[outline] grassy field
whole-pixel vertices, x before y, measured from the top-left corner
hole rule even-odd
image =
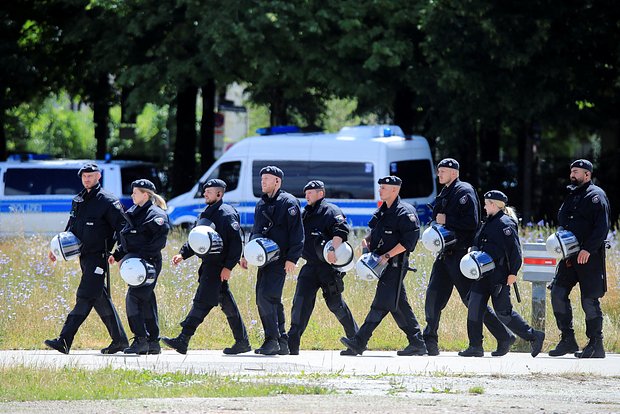
[[[68,313],[74,305],[76,288],[80,278],[78,261],[50,263],[47,257],[49,236],[26,236],[0,239],[0,349],[44,349],[43,340],[57,336]],[[164,252],[164,267],[156,289],[159,304],[161,333],[165,336],[176,336],[180,331],[179,323],[189,310],[197,284],[198,258],[191,258],[175,268],[169,263],[185,239],[181,233],[173,233]],[[605,346],[608,351],[620,352],[620,280],[618,276],[620,268],[620,247],[614,233],[612,249],[607,251],[608,293],[603,299]],[[248,271],[235,267],[231,281],[231,288],[238,303],[253,346],[259,346],[264,338],[254,298],[255,268]],[[327,308],[319,292],[315,310],[307,330],[302,339],[302,349],[341,349],[338,339],[343,335],[341,326]],[[455,291],[443,315],[440,332],[440,348],[444,350],[461,350],[467,346],[466,311]],[[420,323],[424,326],[424,302],[425,292],[434,258],[419,244],[411,259],[418,271],[407,275],[406,285],[411,304]],[[218,309],[214,309],[192,339],[190,348],[217,349],[233,344],[233,339],[223,313]],[[345,278],[345,298],[358,322],[362,323],[374,295],[375,284],[357,280],[351,271]],[[103,325],[93,311],[76,336],[73,348],[97,348],[107,345],[109,338]],[[376,331],[369,344],[370,349],[402,349],[406,344],[406,338],[389,316]],[[112,267],[112,295],[127,329],[124,301],[126,287],[118,274],[117,266]],[[516,309],[530,322],[531,308],[531,283],[520,281],[522,304],[512,301]],[[583,312],[580,307],[578,289],[571,294],[573,304],[577,337],[580,344],[585,344]],[[552,349],[559,337],[549,301],[547,297],[546,329],[547,337],[544,350]],[[295,285],[296,274],[288,277],[283,296],[288,326]],[[532,241],[550,234],[550,229],[527,229],[521,236],[523,241]],[[485,331],[485,349],[492,350],[497,345],[489,333]],[[525,351],[529,348],[528,344],[517,342],[517,347]],[[360,244],[353,240],[354,247]]]

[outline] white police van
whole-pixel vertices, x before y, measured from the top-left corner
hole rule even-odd
[[[242,227],[250,227],[253,223],[254,208],[261,195],[259,170],[268,165],[275,165],[284,170],[283,189],[299,198],[303,206],[305,202],[303,188],[310,179],[324,180],[326,187],[326,198],[340,207],[353,227],[366,227],[372,214],[380,203],[377,180],[385,175],[396,175],[404,179],[400,194],[402,198],[415,206],[422,222],[430,221],[429,203],[433,202],[436,195],[435,170],[428,142],[421,136],[405,137],[400,127],[392,125],[373,126],[345,127],[337,133],[291,133],[247,138],[232,146],[201,178],[190,191],[173,199],[168,202],[170,221],[175,225],[187,225],[193,223],[197,216],[205,207],[201,189],[204,182],[212,178],[220,178],[228,184],[225,201],[239,210]]]
[[[101,183],[104,188],[118,197],[126,208],[132,205],[131,194],[131,182],[139,178],[147,178],[153,181],[159,190],[161,183],[157,169],[154,164],[137,161],[126,161],[60,160],[28,161],[14,160],[0,163],[0,234],[5,235],[24,233],[55,232],[64,230],[71,207],[73,197],[83,189],[81,181],[77,174],[81,166],[88,162],[96,162],[102,173]]]

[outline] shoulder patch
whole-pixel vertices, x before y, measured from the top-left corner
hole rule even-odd
[[[512,229],[509,227],[505,227],[503,230],[503,231],[506,236],[510,236],[512,233]]]
[[[344,221],[345,221],[344,216],[341,214],[337,215],[335,217],[336,222],[340,223]]]
[[[122,212],[123,208],[121,202],[118,200],[117,200],[113,202],[113,206],[119,210],[121,210]]]
[[[466,194],[465,196],[461,197],[459,201],[461,205],[462,203],[463,205],[467,203],[468,197]]]
[[[600,199],[598,195],[596,195],[592,198],[592,202],[595,203],[595,204],[600,202]]]
[[[288,208],[288,213],[292,216],[296,216],[298,214],[298,210],[296,206],[295,206]]]
[[[409,213],[411,214],[407,214],[407,215],[411,222],[417,222],[417,218],[415,213]]]
[[[156,217],[154,220],[156,224],[158,224],[160,226],[164,225],[165,221],[164,218],[160,217]]]
[[[231,226],[235,231],[239,231],[240,229],[240,225],[237,221],[233,221],[231,222]]]

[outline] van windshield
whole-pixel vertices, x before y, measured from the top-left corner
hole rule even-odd
[[[64,168],[60,169],[48,168],[8,168],[4,174],[5,188],[4,194],[8,196],[47,195],[73,195],[79,193],[83,188],[81,181],[77,174],[78,169],[70,169]]]
[[[428,197],[432,195],[434,189],[433,174],[433,167],[430,159],[421,159],[419,160],[407,160],[392,162],[390,164],[390,174],[400,177],[403,181],[400,193],[401,198],[419,198]]]
[[[326,186],[326,197],[336,199],[374,199],[374,165],[370,162],[329,162],[307,161],[278,161],[258,160],[253,162],[252,169],[253,195],[257,197],[262,196],[259,173],[262,168],[269,165],[275,165],[283,170],[284,176],[282,189],[299,198],[304,198],[303,187],[311,180],[322,180]]]
[[[221,164],[214,170],[212,172],[206,180],[201,181],[193,198],[203,198],[203,191],[202,187],[204,183],[210,179],[215,179],[215,178],[223,180],[227,184],[226,189],[227,193],[238,188],[241,165],[241,161],[233,161],[229,162],[225,162]]]

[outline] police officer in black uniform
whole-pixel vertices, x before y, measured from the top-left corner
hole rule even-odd
[[[342,325],[347,337],[351,338],[356,334],[358,328],[348,307],[342,297],[344,286],[343,280],[345,273],[338,271],[329,264],[336,262],[335,251],[342,243],[347,241],[350,228],[342,211],[335,205],[325,200],[325,186],[323,182],[318,180],[311,180],[304,188],[305,197],[308,203],[302,214],[303,225],[305,237],[302,256],[306,261],[299,274],[291,314],[291,325],[288,335],[288,342],[290,355],[299,355],[300,339],[307,326],[314,307],[318,288],[322,289],[325,301],[329,309],[337,318]],[[327,263],[323,255],[323,243],[332,240]]]
[[[276,166],[268,166],[260,169],[261,185],[263,195],[255,207],[254,222],[250,239],[261,237],[272,239],[279,247],[280,251],[279,259],[259,269],[257,277],[256,290],[256,300],[265,335],[265,340],[262,346],[254,351],[258,354],[269,355],[285,355],[289,353],[287,338],[284,332],[284,312],[281,298],[286,274],[290,274],[295,270],[295,265],[302,253],[304,241],[304,234],[299,201],[292,195],[281,189],[284,172]],[[247,261],[243,257],[240,263],[243,268],[247,268]]]
[[[127,354],[161,354],[161,348],[159,344],[159,335],[158,314],[156,296],[154,291],[157,279],[162,269],[162,259],[161,250],[165,247],[170,227],[168,217],[165,211],[167,207],[165,200],[157,194],[155,185],[149,179],[138,179],[132,183],[132,199],[134,204],[126,213],[126,223],[120,234],[120,245],[108,261],[112,264],[119,262],[128,255],[141,258],[155,267],[155,279],[152,283],[141,286],[129,286],[126,298],[126,310],[130,328],[134,335],[134,340],[130,346],[123,351]]]
[[[235,341],[234,345],[223,350],[224,354],[237,354],[247,352],[251,350],[246,329],[242,320],[241,314],[229,287],[229,281],[232,270],[238,262],[242,253],[242,238],[240,233],[239,214],[232,206],[223,202],[223,198],[227,185],[222,179],[208,179],[204,185],[204,197],[208,207],[199,215],[198,220],[206,219],[213,224],[215,231],[222,237],[223,247],[221,252],[202,256],[202,263],[199,269],[199,285],[193,300],[193,305],[185,320],[181,322],[182,332],[175,338],[162,338],[165,344],[182,354],[186,354],[190,338],[211,310],[219,304],[226,317],[233,334]],[[196,254],[187,242],[180,249],[179,253],[172,258],[174,266]]]
[[[80,266],[82,274],[76,295],[76,305],[69,314],[58,338],[44,341],[47,346],[68,355],[76,332],[94,307],[112,338],[111,344],[100,351],[104,354],[113,354],[123,350],[129,345],[128,340],[119,317],[109,295],[109,289],[104,283],[107,266],[107,256],[113,244],[114,233],[120,231],[124,225],[121,202],[115,196],[102,189],[100,182],[101,174],[97,164],[85,164],[78,172],[84,188],[73,200],[70,216],[65,231],[71,231],[81,242]],[[48,254],[50,260],[55,261],[55,257],[51,251]]]
[[[472,248],[487,253],[493,260],[496,267],[480,279],[473,282],[471,288],[468,305],[468,319],[467,323],[469,342],[469,346],[466,350],[459,352],[459,356],[472,357],[484,357],[482,326],[485,313],[487,313],[488,301],[490,297],[499,320],[513,332],[525,340],[530,341],[532,357],[536,357],[541,351],[545,336],[544,332],[531,328],[517,312],[513,310],[510,300],[510,286],[516,282],[516,275],[522,263],[522,257],[517,225],[518,221],[516,214],[512,208],[505,206],[508,200],[506,195],[501,191],[493,190],[484,194],[487,219],[475,236]]]
[[[567,187],[569,193],[558,213],[558,222],[560,226],[574,234],[579,242],[580,250],[577,256],[560,261],[551,290],[551,301],[557,325],[561,332],[561,339],[556,348],[549,352],[549,356],[559,356],[575,352],[577,358],[605,358],[602,333],[603,317],[600,305],[600,298],[604,296],[607,289],[605,259],[605,240],[610,228],[609,209],[609,202],[605,192],[599,187],[592,183],[593,164],[584,158],[572,162],[570,176],[571,184]],[[577,283],[580,285],[581,303],[586,318],[586,336],[590,340],[582,352],[576,352],[579,348],[575,339],[572,321],[573,317],[569,294]]]
[[[419,324],[408,301],[403,280],[409,267],[408,254],[415,249],[419,236],[419,220],[414,207],[400,199],[399,194],[402,180],[394,175],[379,179],[379,197],[384,202],[369,221],[370,233],[362,242],[363,247],[381,256],[381,263],[389,263],[377,284],[376,293],[369,312],[363,324],[352,339],[342,337],[341,341],[348,349],[347,355],[362,354],[372,333],[387,314],[391,313],[399,328],[405,332],[410,345],[396,354],[403,356],[424,355],[427,351]]]
[[[426,293],[425,310],[427,324],[424,330],[424,337],[428,353],[432,356],[439,355],[438,340],[438,331],[441,314],[449,300],[455,286],[464,304],[467,305],[468,297],[471,286],[472,280],[462,275],[459,266],[460,260],[467,252],[479,226],[480,208],[478,196],[471,184],[459,180],[459,163],[455,159],[447,158],[438,163],[437,169],[438,180],[444,187],[436,198],[433,210],[433,220],[455,233],[456,243],[446,248],[435,260]],[[487,311],[484,318],[485,325],[498,341],[498,349],[491,354],[495,356],[501,356],[507,353],[515,338],[498,319],[494,312],[487,305]]]

